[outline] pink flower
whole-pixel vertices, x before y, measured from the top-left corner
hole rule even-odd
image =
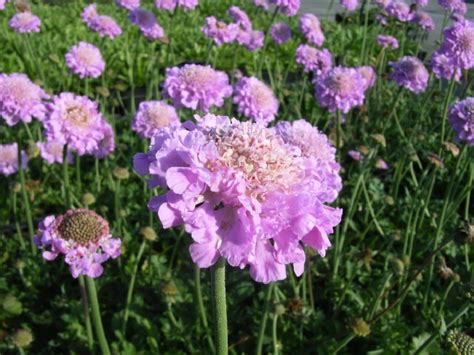
[[[390,47],[393,49],[397,49],[399,46],[397,39],[395,37],[387,35],[378,35],[376,39],[377,43],[383,47],[384,48]]]
[[[282,44],[288,41],[291,37],[291,30],[289,26],[287,24],[283,23],[275,23],[271,28],[271,29],[270,33],[273,40],[278,44]]]
[[[284,14],[288,16],[292,16],[296,15],[300,7],[300,0],[269,0],[270,3],[275,5],[279,7],[280,11]]]
[[[0,175],[8,176],[18,171],[18,146],[16,142],[12,144],[0,144]],[[27,169],[28,157],[23,149],[21,152],[21,160],[22,164],[21,165],[23,170]]]
[[[375,167],[380,170],[387,170],[389,169],[389,165],[382,159],[378,159],[375,164]]]
[[[98,6],[94,3],[85,7],[81,14],[81,17],[84,23],[86,23],[87,26],[91,27],[94,18],[98,16],[97,7]]]
[[[394,1],[390,2],[386,8],[387,13],[398,21],[403,22],[411,21],[413,17],[413,14],[410,9],[410,6],[407,4],[402,0],[392,0]]]
[[[62,164],[63,162],[63,157],[64,143],[53,141],[48,141],[44,142],[37,142],[36,144],[40,152],[41,157],[50,165],[55,163]],[[73,155],[68,149],[67,156],[67,160],[70,165],[73,161]]]
[[[402,86],[411,91],[418,94],[426,90],[427,84],[428,84],[429,74],[427,70],[423,64],[418,58],[409,56],[405,56],[396,62],[389,62],[389,65],[395,69],[391,75],[391,79],[395,81],[398,86]]]
[[[158,9],[169,10],[167,11],[173,10],[178,6],[179,6],[186,10],[193,10],[198,4],[198,0],[155,0],[155,5]]]
[[[95,32],[99,33],[99,37],[108,37],[111,39],[113,39],[120,35],[122,32],[121,28],[113,18],[109,16],[98,15],[98,16],[93,17],[90,23],[89,27]]]
[[[365,90],[372,88],[374,86],[376,78],[376,74],[374,69],[370,66],[362,66],[357,68],[357,69],[361,75],[364,79],[366,84],[365,85]]]
[[[146,101],[141,103],[132,123],[132,130],[138,133],[141,138],[151,138],[161,130],[166,127],[172,125],[176,125],[181,123],[174,107],[169,105],[164,101]]]
[[[304,66],[304,72],[313,72],[317,76],[321,76],[328,72],[332,68],[333,64],[332,56],[328,49],[321,49],[321,50],[302,44],[297,48],[296,53],[296,62],[299,64]]]
[[[340,5],[345,9],[350,12],[351,12],[355,11],[358,5],[358,0],[340,0]]]
[[[219,21],[213,16],[205,18],[206,23],[201,29],[201,30],[205,36],[213,40],[216,45],[219,46],[225,43],[230,43],[236,40],[239,33],[239,26],[236,24],[227,24],[221,21]]]
[[[41,20],[36,16],[29,12],[19,12],[14,15],[9,22],[9,26],[19,33],[35,33],[40,31]]]
[[[438,49],[433,53],[431,61],[432,69],[433,72],[438,79],[445,79],[450,80],[454,75],[456,81],[459,81],[461,77],[461,69],[454,64],[451,58],[445,55],[442,51]]]
[[[116,4],[121,7],[127,10],[131,11],[139,7],[140,7],[140,0],[116,0]]]
[[[65,56],[66,64],[73,74],[77,74],[82,79],[87,77],[96,78],[102,74],[105,68],[105,63],[99,49],[90,43],[84,42],[79,42],[79,44],[73,46]]]
[[[325,39],[324,35],[322,31],[319,19],[314,15],[309,13],[305,13],[300,17],[299,28],[301,32],[309,43],[313,44],[317,46],[321,46]]]

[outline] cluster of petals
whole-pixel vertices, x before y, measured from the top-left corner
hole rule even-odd
[[[140,7],[140,0],[116,0],[116,4],[121,7],[125,9],[130,11],[135,10],[135,9]]]
[[[251,30],[252,28],[252,24],[247,14],[247,13],[242,10],[237,6],[231,6],[227,11],[229,15],[232,19],[234,23],[240,26],[242,30],[247,31]]]
[[[132,130],[138,133],[141,138],[151,138],[165,127],[179,124],[180,120],[174,107],[169,105],[164,101],[145,101],[140,103],[138,110],[132,122]]]
[[[399,46],[398,40],[394,37],[389,35],[378,35],[376,38],[377,43],[383,47],[383,48],[387,48],[390,47],[393,49],[397,49]]]
[[[210,16],[205,19],[205,25],[201,29],[201,30],[205,36],[213,40],[214,43],[218,46],[226,43],[230,43],[234,42],[239,34],[239,25],[234,23],[228,24],[222,21],[217,20],[214,16]]]
[[[175,9],[177,7],[181,7],[185,10],[194,10],[195,8],[198,4],[198,0],[155,0],[155,6],[159,9],[166,10],[170,11]]]
[[[402,0],[392,0],[387,6],[385,10],[390,16],[401,22],[404,22],[411,21],[413,17],[413,13],[412,13],[409,5]]]
[[[461,77],[461,69],[455,66],[452,61],[448,56],[438,49],[433,54],[431,60],[432,71],[438,79],[445,79],[450,80],[454,75],[456,81],[459,81]]]
[[[173,105],[177,108],[181,108],[185,107],[195,110],[197,109],[206,112],[213,106],[220,107],[224,104],[224,100],[232,94],[232,87],[229,83],[228,75],[224,72],[215,70],[209,65],[205,66],[193,64],[187,64],[181,67],[166,68],[166,77],[163,86],[164,96],[173,99]]]
[[[84,209],[72,209],[67,211],[64,215],[54,216],[52,215],[45,218],[40,223],[38,227],[38,233],[35,237],[35,242],[38,247],[42,249],[42,255],[45,260],[51,261],[57,258],[60,254],[64,254],[64,259],[70,270],[72,276],[76,278],[82,275],[88,276],[94,278],[99,277],[103,272],[103,268],[102,263],[111,258],[115,259],[121,254],[121,240],[117,238],[113,238],[110,232],[108,223],[100,216],[92,211]]]
[[[272,38],[275,42],[276,43],[280,45],[288,41],[291,37],[292,33],[290,27],[285,23],[276,23],[271,27],[270,34]]]
[[[433,31],[435,28],[435,24],[432,18],[427,12],[421,11],[417,11],[414,15],[412,21],[412,22],[416,24],[421,28],[427,31]]]
[[[254,51],[262,47],[264,43],[264,33],[261,31],[255,30],[252,28],[252,24],[247,14],[237,6],[233,6],[228,9],[228,14],[232,19],[234,24],[237,25],[237,35],[235,39],[238,43],[246,47],[250,51]],[[232,34],[234,30],[232,27]]]
[[[303,274],[305,259],[304,245],[311,247],[323,256],[331,244],[328,237],[340,221],[342,210],[325,205],[336,198],[341,187],[341,180],[338,174],[338,167],[332,156],[329,160],[319,157],[320,151],[310,149],[318,143],[301,141],[300,128],[290,124],[280,129],[268,128],[250,121],[242,122],[227,117],[208,114],[202,118],[197,116],[197,124],[190,122],[165,129],[155,136],[147,154],[141,153],[134,156],[134,167],[139,174],[149,177],[149,187],[160,186],[169,190],[163,195],[152,198],[149,203],[149,208],[157,213],[165,229],[182,224],[194,240],[189,249],[192,260],[201,268],[211,267],[221,256],[232,266],[242,268],[249,266],[251,278],[259,282],[268,283],[286,278],[286,265],[292,264],[297,276]],[[310,135],[307,127],[302,127],[306,137]]]
[[[338,66],[331,69],[323,76],[315,79],[315,96],[321,106],[327,108],[331,112],[335,112],[339,110],[344,113],[346,113],[354,107],[363,105],[365,97],[365,88],[367,87],[367,83],[360,73],[358,69]]]
[[[415,57],[411,56],[404,56],[396,62],[392,62],[388,63],[395,69],[391,75],[391,79],[395,81],[398,86],[402,86],[411,91],[418,94],[426,90],[429,78],[429,74],[422,61]]]
[[[308,42],[317,46],[321,46],[325,39],[324,35],[322,31],[320,22],[318,18],[314,15],[309,13],[304,13],[306,14],[301,15],[299,22],[299,29],[300,31]]]
[[[34,33],[40,31],[41,21],[38,17],[34,15],[30,12],[19,12],[12,17],[9,22],[9,26],[19,33]]]
[[[0,144],[0,175],[8,176],[18,171],[18,146],[16,142],[11,144]],[[28,157],[23,149],[21,152],[21,163],[22,169],[27,169]]]
[[[451,12],[459,11],[459,8],[463,6],[458,4],[465,4],[463,0],[438,0],[438,4],[446,10],[446,11]]]
[[[304,67],[304,72],[313,72],[316,76],[320,76],[325,74],[331,69],[333,65],[333,61],[331,53],[328,49],[317,49],[313,47],[303,44],[301,44],[296,51],[296,62]]]
[[[468,70],[474,67],[474,21],[464,20],[455,22],[452,26],[444,30],[444,40],[441,46],[441,52],[451,59],[452,63],[458,68]]]
[[[22,121],[26,123],[31,122],[33,117],[42,120],[45,114],[45,106],[42,100],[49,98],[42,88],[33,82],[24,74],[20,73],[4,74],[0,73],[0,115],[5,121],[8,126],[13,126]]]
[[[376,79],[376,74],[374,69],[370,66],[362,66],[357,68],[357,69],[364,80],[365,82],[364,86],[364,90],[367,90],[373,87],[375,83]]]
[[[233,101],[237,106],[237,111],[246,117],[252,119],[256,122],[265,125],[274,120],[278,110],[279,104],[271,88],[255,77],[242,77],[236,84],[234,92]]]
[[[139,27],[141,32],[143,36],[151,40],[156,40],[164,37],[165,35],[164,29],[161,27],[157,20],[155,15],[151,12],[140,8],[137,8],[130,12],[129,18],[131,22]]]
[[[48,141],[55,141],[63,144],[67,144],[69,149],[73,150],[80,156],[87,154],[102,156],[104,150],[110,150],[111,146],[110,140],[113,139],[113,132],[111,126],[106,121],[98,109],[97,103],[84,96],[77,96],[72,93],[63,93],[54,97],[52,101],[48,106],[48,112],[43,122],[45,130],[45,135]]]
[[[454,104],[450,106],[450,109],[448,119],[452,127],[456,134],[456,138],[458,141],[465,142],[469,146],[474,146],[474,97],[467,97],[466,99],[459,101]]]
[[[255,6],[263,8],[264,10],[268,10],[270,7],[270,1],[268,0],[254,0],[254,2]]]
[[[355,11],[358,5],[358,0],[340,0],[340,5],[346,10],[350,12],[351,12]]]
[[[86,6],[81,13],[81,17],[84,23],[89,27],[91,27],[94,18],[98,16],[97,5],[94,3],[91,4]]]
[[[77,74],[82,79],[87,77],[96,78],[102,74],[105,68],[105,63],[99,49],[90,43],[84,42],[80,42],[71,48],[65,56],[66,64],[73,74]]]
[[[45,142],[37,142],[36,145],[39,149],[41,158],[51,165],[56,163],[60,164],[63,163],[63,158],[64,148],[65,144],[57,141],[47,141]],[[70,165],[73,161],[73,157],[72,153],[68,148],[67,155],[67,160]]]
[[[115,19],[110,16],[103,15],[99,15],[94,17],[91,21],[90,26],[91,30],[98,33],[100,37],[107,37],[113,39],[122,34],[122,30],[121,28],[115,20]]]
[[[296,15],[301,5],[300,0],[269,0],[270,4],[273,4],[277,6],[281,12],[287,16],[292,16]]]

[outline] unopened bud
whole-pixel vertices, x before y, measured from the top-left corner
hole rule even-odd
[[[113,174],[117,179],[122,180],[126,180],[128,179],[130,175],[128,170],[129,169],[125,168],[118,167],[113,170]]]
[[[155,241],[157,238],[156,231],[155,233],[154,229],[148,226],[147,226],[140,229],[140,233],[148,240],[151,241]]]
[[[96,201],[95,196],[91,193],[86,193],[81,196],[81,201],[85,206],[89,206],[95,203]]]
[[[32,342],[33,340],[33,336],[31,332],[29,330],[25,329],[19,329],[13,334],[12,339],[13,344],[19,348],[25,348],[29,346]]]
[[[365,337],[369,335],[370,333],[370,327],[364,319],[358,318],[352,324],[352,330],[354,334],[360,337]]]

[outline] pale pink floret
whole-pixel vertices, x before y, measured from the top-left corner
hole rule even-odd
[[[99,49],[90,43],[84,42],[79,42],[77,45],[73,46],[65,56],[66,63],[71,72],[78,75],[82,79],[87,77],[96,78],[102,74],[105,68],[105,63]]]
[[[0,144],[0,175],[8,176],[18,171],[18,146],[16,142],[12,144]],[[23,170],[27,169],[28,157],[24,150],[21,150],[21,165]]]

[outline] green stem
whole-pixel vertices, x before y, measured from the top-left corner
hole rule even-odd
[[[367,37],[367,33],[369,14],[369,2],[367,1],[366,0],[364,4],[365,14],[364,24],[363,35],[363,40],[361,52],[361,63],[362,65],[365,61],[366,41]]]
[[[224,355],[228,354],[228,341],[227,318],[226,300],[225,277],[225,259],[221,258],[212,268],[211,275],[211,286],[214,311],[215,346],[217,355]]]
[[[70,182],[69,177],[68,162],[67,158],[68,146],[69,145],[65,144],[63,150],[63,176],[65,193],[66,201],[66,209],[68,209],[72,208],[71,196],[70,191]]]
[[[80,197],[80,193],[82,189],[81,172],[80,160],[80,156],[76,154],[76,162],[75,166],[76,170],[76,178],[78,191],[77,192],[79,195]]]
[[[18,149],[17,153],[18,163],[18,167],[22,196],[25,209],[26,216],[29,236],[30,239],[31,249],[34,256],[36,253],[36,249],[34,241],[34,230],[32,216],[30,203],[28,193],[26,189],[25,176],[24,170],[22,166],[22,158],[21,145],[19,141],[17,144]]]
[[[402,95],[403,91],[402,87],[400,87],[393,102],[391,110],[389,114],[385,120],[382,131],[382,135],[384,133],[389,124],[390,120],[394,113],[397,107]]]
[[[86,277],[86,281],[88,293],[91,305],[92,316],[96,333],[98,339],[102,354],[107,355],[111,355],[103,327],[100,312],[99,304],[97,296],[97,292],[95,286],[94,280],[90,277]]]
[[[201,281],[201,277],[200,268],[196,265],[194,266],[195,286],[195,294],[198,311],[198,313],[205,330],[207,340],[212,353],[215,353],[215,348],[211,336],[209,332],[209,328],[206,314],[202,294]]]
[[[336,151],[337,159],[340,163],[341,158],[340,149],[341,145],[340,142],[341,141],[340,137],[341,133],[341,113],[339,109],[337,109],[336,112],[336,142],[335,147],[336,145]]]
[[[167,47],[166,59],[165,64],[166,64],[165,68],[167,68],[169,65],[169,59],[170,53],[172,50],[172,43],[174,24],[174,20],[179,7],[180,6],[176,6],[171,16],[169,29],[168,34],[168,42],[169,40]]]
[[[85,282],[84,277],[83,275],[79,275],[78,282],[79,280],[79,286],[81,297],[83,308],[83,312],[85,320],[87,337],[88,343],[88,348],[92,353],[93,347],[93,338],[91,321],[90,317],[88,300]]]
[[[445,129],[450,100],[453,93],[456,80],[455,79],[455,75],[453,75],[449,83],[449,86],[447,94],[445,98],[445,100],[443,108],[443,112],[441,118],[442,122],[441,137],[440,146],[440,150],[442,149],[442,145],[444,141],[445,137]]]
[[[260,78],[262,78],[262,68],[264,60],[266,50],[268,42],[268,34],[273,23],[279,11],[279,6],[276,6],[270,21],[268,25],[264,34],[264,43],[261,54],[260,53],[259,63],[257,68]]]
[[[277,329],[278,321],[278,315],[276,314],[274,314],[272,328],[272,335],[274,354],[277,355],[278,355],[279,351],[278,346]]]
[[[265,298],[264,313],[262,317],[261,322],[258,339],[256,353],[258,355],[262,355],[262,351],[264,336],[265,334],[266,324],[268,317],[269,313],[270,305],[272,298],[274,286],[274,284],[270,284],[267,288],[266,295],[265,293]]]

